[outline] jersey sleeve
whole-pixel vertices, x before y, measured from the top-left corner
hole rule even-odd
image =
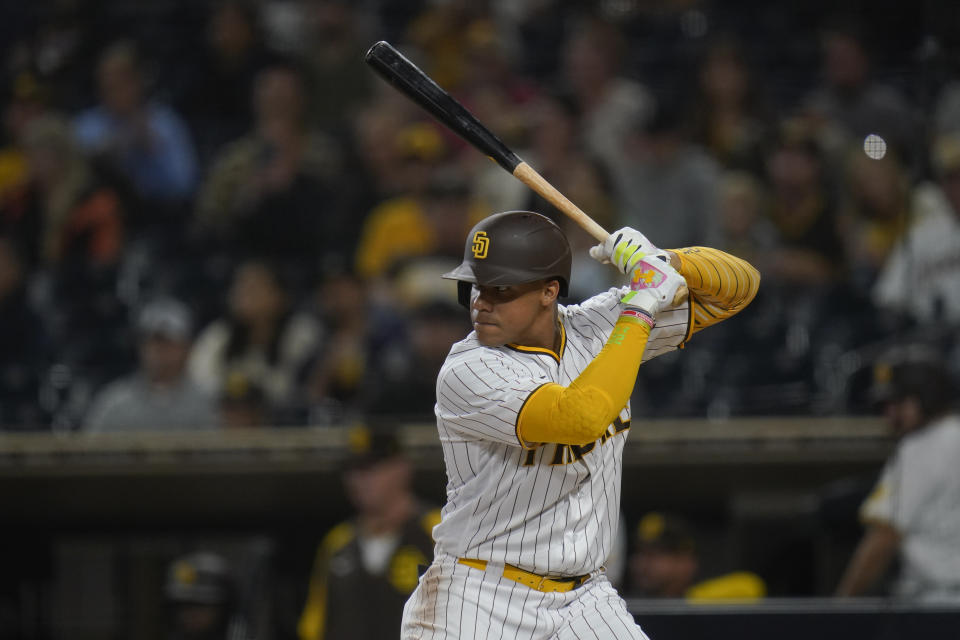
[[[437,384],[437,417],[447,429],[465,440],[487,440],[519,447],[524,446],[517,433],[517,419],[525,402],[534,391],[550,381],[545,374],[532,371],[501,356],[495,351],[477,348],[454,359],[441,370]]]
[[[880,477],[872,491],[863,503],[859,511],[859,517],[864,524],[875,523],[881,523],[893,525],[895,494],[900,492],[895,480],[900,476],[896,458],[887,463],[882,472]]]
[[[681,264],[679,271],[686,281],[691,294],[691,334],[718,323],[738,313],[752,301],[759,289],[760,273],[745,260],[719,250],[706,247],[688,247],[672,251],[679,257]]]

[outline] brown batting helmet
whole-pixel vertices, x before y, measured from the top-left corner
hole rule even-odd
[[[444,278],[458,280],[458,301],[468,307],[471,285],[476,284],[490,286],[514,285],[555,278],[560,284],[560,296],[567,296],[570,278],[572,253],[569,243],[561,229],[545,215],[527,211],[510,211],[491,215],[474,226],[467,237],[463,261],[457,268],[443,275]]]

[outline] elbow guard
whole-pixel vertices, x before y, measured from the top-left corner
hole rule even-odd
[[[592,386],[582,387],[575,382],[568,387],[550,383],[542,386],[531,394],[518,417],[517,432],[524,447],[543,442],[555,442],[574,445],[584,445],[599,439],[619,412],[620,408],[614,408],[611,399],[602,389]]]
[[[650,331],[649,325],[629,315],[623,315],[619,320],[606,345],[581,374],[566,387],[553,383],[546,384],[533,391],[520,411],[517,420],[517,435],[521,445],[529,448],[538,443],[548,442],[583,446],[599,439],[629,400]]]

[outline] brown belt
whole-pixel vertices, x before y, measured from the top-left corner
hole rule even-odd
[[[554,592],[568,592],[580,586],[590,578],[590,574],[564,579],[553,579],[523,570],[512,565],[506,564],[503,570],[503,577],[538,591],[547,593]],[[458,563],[476,569],[485,570],[487,566],[487,561],[467,558],[459,558]]]

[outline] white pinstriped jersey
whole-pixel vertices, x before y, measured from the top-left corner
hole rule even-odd
[[[437,554],[510,564],[541,575],[570,576],[585,574],[600,568],[609,554],[618,523],[622,452],[630,422],[629,402],[601,439],[585,446],[545,444],[532,449],[522,449],[516,431],[516,421],[523,404],[535,389],[550,382],[568,386],[603,348],[620,313],[619,299],[625,290],[611,289],[575,306],[557,306],[563,337],[559,355],[545,349],[505,346],[492,348],[479,345],[474,332],[453,346],[438,377],[435,412],[447,470],[447,502],[442,511],[442,522],[433,530]],[[687,335],[690,311],[687,303],[661,311],[648,341],[643,361],[677,348]]]

